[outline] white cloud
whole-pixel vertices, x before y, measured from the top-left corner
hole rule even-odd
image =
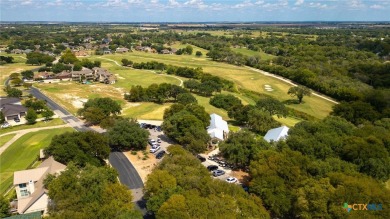
[[[361,8],[365,7],[365,6],[362,2],[361,0],[350,0],[349,3],[350,1],[349,7],[354,9]]]
[[[175,0],[169,0],[169,5],[172,6],[179,6],[180,4]]]
[[[150,3],[155,4],[159,3],[158,2],[158,0],[151,0]]]
[[[143,0],[128,0],[127,2],[130,4],[142,4],[143,2]]]
[[[311,2],[310,4],[309,2],[309,7],[323,9],[328,8],[328,5],[326,4],[322,4],[318,2],[317,3]]]
[[[239,3],[237,4],[232,6],[232,8],[236,8],[236,9],[240,8],[244,8],[253,6],[253,5],[250,0],[246,0],[241,3]]]
[[[210,6],[206,4],[201,0],[190,0],[184,3],[185,7],[186,6],[197,8],[200,9],[204,9],[209,7]]]
[[[254,3],[256,5],[260,5],[264,4],[264,1],[262,0],[260,0]]]
[[[50,6],[61,6],[65,4],[61,1],[63,0],[57,0],[53,2],[48,2],[47,5]]]
[[[385,7],[381,5],[375,4],[373,5],[371,5],[370,8],[373,9],[384,9]]]
[[[33,3],[32,0],[24,0],[19,4],[24,5],[31,5]]]
[[[295,5],[299,6],[300,4],[301,6],[304,2],[304,0],[297,0],[295,3]]]

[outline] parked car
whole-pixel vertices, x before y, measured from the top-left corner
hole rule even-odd
[[[214,157],[213,156],[209,156],[208,159],[210,160],[214,160]]]
[[[233,177],[230,177],[226,179],[226,182],[231,183],[236,183],[238,181],[237,178]]]
[[[16,122],[20,122],[20,119],[18,118],[14,118],[15,123]]]
[[[156,128],[158,132],[161,132],[162,131],[161,126],[157,126]]]
[[[156,157],[157,159],[161,159],[165,154],[167,152],[163,151],[159,151],[161,152],[157,153]]]
[[[205,162],[207,160],[205,158],[198,154],[196,157],[202,162]]]
[[[218,166],[214,165],[211,165],[207,166],[207,168],[209,171],[213,171],[218,169]]]
[[[218,170],[214,170],[212,174],[213,174],[214,177],[217,177],[225,174],[225,171],[217,169]]]
[[[159,146],[155,147],[150,149],[150,153],[154,153],[161,149],[161,147]]]
[[[159,138],[157,138],[157,142],[160,143],[161,143],[161,139]]]
[[[10,127],[10,124],[6,122],[2,124],[1,127],[1,128],[5,128]]]
[[[149,139],[148,142],[152,147],[154,143],[155,145],[156,143],[157,142],[153,139]]]

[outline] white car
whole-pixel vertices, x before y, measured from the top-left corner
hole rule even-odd
[[[154,147],[150,149],[150,153],[154,153],[158,151],[158,149],[159,151],[161,147],[159,146],[155,147]]]
[[[9,123],[5,123],[1,125],[1,128],[5,128],[10,127],[10,124]]]
[[[233,177],[230,177],[226,179],[226,182],[231,183],[236,183],[238,181],[237,178]]]

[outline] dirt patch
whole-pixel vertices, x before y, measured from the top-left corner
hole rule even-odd
[[[142,151],[138,151],[136,155],[131,154],[131,152],[124,152],[124,155],[128,158],[135,168],[139,174],[143,182],[145,183],[148,175],[152,172],[153,168],[157,165],[158,160],[155,157],[155,155],[148,152],[150,149],[149,145],[146,150],[148,153],[147,154],[148,158],[144,160],[145,155],[144,155]]]
[[[247,185],[249,182],[249,173],[245,172],[241,170],[237,171],[232,171],[231,174],[232,176],[237,178],[239,182],[240,182]]]

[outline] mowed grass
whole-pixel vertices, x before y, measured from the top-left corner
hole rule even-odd
[[[2,194],[12,185],[13,179],[13,173],[16,171],[24,170],[36,159],[39,154],[39,150],[46,147],[50,144],[52,138],[56,135],[62,134],[62,133],[74,131],[72,128],[62,128],[60,129],[45,130],[29,133],[24,135],[6,149],[0,156],[0,182],[1,186],[0,190],[0,194]]]
[[[12,139],[16,134],[8,134],[10,135],[1,136],[0,139],[0,148],[6,143]]]
[[[128,53],[122,54],[105,55],[104,57],[112,59],[120,62],[121,59],[126,58],[135,62],[139,62],[156,61],[178,66],[197,67],[203,67],[204,72],[219,76],[232,81],[236,83],[239,87],[269,95],[276,98],[281,101],[296,99],[288,95],[287,92],[291,85],[278,79],[265,75],[243,66],[236,66],[218,62],[214,62],[203,56],[202,57],[198,57],[187,55],[165,55],[141,52],[136,51]],[[333,103],[313,95],[312,96],[303,98],[304,104],[292,104],[287,106],[289,107],[308,114],[320,119],[326,117],[332,110]],[[265,85],[270,85],[274,90],[270,92],[265,90]],[[102,62],[106,62],[103,59]]]
[[[232,48],[232,51],[240,53],[247,56],[260,56],[261,60],[269,60],[274,58],[276,56],[262,52],[250,50],[246,48]]]
[[[33,69],[38,67],[40,66],[35,66],[27,65],[25,64],[26,60],[20,57],[25,57],[25,55],[17,54],[18,55],[12,54],[1,54],[4,56],[10,56],[14,57],[14,63],[2,65],[0,67],[0,96],[6,96],[6,94],[3,90],[5,81],[9,76],[11,73],[20,72],[26,70]],[[22,87],[18,89],[23,89],[23,87]]]
[[[2,134],[10,132],[22,130],[26,129],[35,128],[45,127],[61,125],[65,124],[62,119],[58,118],[56,118],[46,122],[40,121],[32,125],[22,125],[14,126],[6,128],[0,129],[0,134]],[[0,137],[0,138],[4,138],[2,137]]]
[[[163,104],[159,104],[148,102],[143,102],[141,103],[131,103],[127,104],[125,109],[123,109],[122,115],[126,117],[138,119],[163,120],[163,118],[164,110],[168,108],[173,104],[169,103]]]

